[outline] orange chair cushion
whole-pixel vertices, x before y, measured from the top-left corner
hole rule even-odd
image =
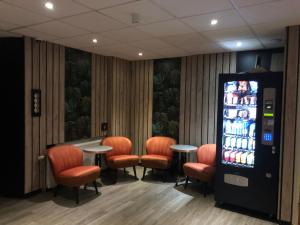
[[[176,140],[172,138],[159,136],[155,136],[157,137],[152,137],[147,140],[146,143],[146,148],[147,154],[152,155],[160,155],[167,156],[172,158],[173,154],[173,152],[170,148],[170,146],[176,144]]]
[[[63,171],[58,174],[56,178],[57,183],[60,184],[67,186],[74,187],[80,186],[86,184],[95,180],[100,177],[100,167],[96,166],[79,166],[77,167],[71,168]]]
[[[215,167],[208,165],[200,163],[193,163],[189,162],[184,164],[183,169],[186,176],[193,178],[198,179],[205,182],[209,182],[213,177],[215,172]]]
[[[103,140],[102,144],[107,146],[111,146],[113,148],[111,152],[106,153],[106,157],[108,158],[112,156],[119,155],[130,155],[132,151],[132,143],[128,138],[120,136],[115,136],[111,137],[108,137]]]
[[[146,167],[147,168],[164,169],[169,168],[171,164],[172,158],[168,156],[158,155],[145,155],[141,156],[141,162],[142,166]]]
[[[116,156],[112,156],[108,158],[107,157],[107,162],[109,167],[117,169],[118,168],[124,168],[128,167],[137,166],[139,162],[139,157],[135,155],[114,155]]]
[[[53,170],[54,175],[57,176],[60,172],[74,167],[81,166],[83,162],[83,155],[82,151],[78,148],[72,145],[59,145],[61,146],[56,146],[49,149],[48,154],[49,159]]]
[[[200,163],[206,164],[208,165],[215,166],[216,162],[216,144],[207,144],[200,146],[197,151],[197,162]]]

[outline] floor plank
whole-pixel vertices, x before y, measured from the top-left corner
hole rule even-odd
[[[127,169],[128,173],[124,174],[120,169],[118,176],[118,182],[114,185],[110,179],[103,178],[103,186],[98,189],[102,192],[100,196],[96,196],[93,188],[89,186],[87,191],[81,190],[80,195],[80,204],[76,206],[72,190],[66,189],[61,190],[57,197],[53,197],[52,191],[35,195],[35,196],[24,199],[18,199],[0,198],[0,224],[19,225],[51,225],[97,225],[101,224],[118,225],[156,225],[165,224],[180,225],[184,224],[195,225],[230,225],[234,224],[245,225],[272,225],[273,223],[238,213],[215,207],[214,204],[213,195],[209,195],[205,199],[199,191],[199,184],[190,184],[186,191],[182,186],[174,188],[174,183],[172,178],[162,179],[164,173],[158,172],[153,175],[150,170],[144,181],[137,181],[133,179],[132,170]],[[142,177],[142,168],[137,168],[138,176]]]

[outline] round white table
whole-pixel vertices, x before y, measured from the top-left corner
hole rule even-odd
[[[84,152],[92,154],[95,154],[95,165],[101,166],[101,159],[102,154],[106,154],[107,152],[112,151],[112,147],[110,146],[99,145],[97,146],[84,147],[83,150]]]
[[[179,168],[178,175],[177,177],[175,186],[178,186],[178,182],[182,181],[181,180],[179,175],[183,173],[183,165],[187,160],[187,154],[195,152],[198,148],[198,147],[190,145],[187,145],[177,144],[175,145],[171,145],[170,148],[173,152],[178,152],[179,157],[178,161],[179,160],[178,166]],[[182,157],[183,155],[181,154],[184,154],[184,157]]]

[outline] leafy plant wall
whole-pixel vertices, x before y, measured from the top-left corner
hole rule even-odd
[[[65,83],[65,137],[66,141],[71,141],[78,140],[91,137],[91,54],[86,52],[70,48],[66,48]]]
[[[173,58],[169,59],[159,59],[154,61],[154,75],[153,98],[153,136],[157,136],[159,135],[173,137],[178,141],[179,135],[179,126],[180,92],[180,80],[181,62],[181,58]]]

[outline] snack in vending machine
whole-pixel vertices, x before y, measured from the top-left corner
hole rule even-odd
[[[248,150],[253,150],[253,140],[251,137],[248,141]]]
[[[256,119],[256,108],[249,108],[249,119]]]
[[[253,94],[257,93],[258,87],[258,82],[256,81],[250,81],[249,84],[250,82],[251,93],[255,93]]]
[[[247,160],[247,164],[250,165],[254,165],[254,153],[253,152],[249,154],[248,153]]]
[[[227,131],[224,131],[228,134],[231,134],[232,132],[232,124],[230,120],[227,120],[226,123],[226,129],[225,130]]]
[[[237,82],[235,81],[229,81],[231,82],[227,82],[223,85],[225,86],[225,91],[230,92],[235,92],[237,89]]]
[[[251,96],[250,99],[250,104],[252,105],[256,105],[257,103],[257,97],[255,96]]]
[[[233,94],[233,100],[232,101],[234,102],[231,102],[235,105],[239,104],[238,103],[238,95],[237,94]]]
[[[243,136],[247,136],[248,134],[248,125],[249,125],[248,121],[243,121],[243,127],[242,134]]]
[[[230,137],[226,137],[225,140],[225,145],[226,147],[230,147],[231,142]]]
[[[243,152],[240,152],[236,153],[236,158],[235,162],[237,163],[241,163],[241,156]]]
[[[230,156],[231,152],[232,151],[228,150],[224,152],[224,160],[229,162],[230,160]]]
[[[243,149],[247,149],[247,146],[248,142],[247,138],[243,138],[242,141],[242,147]]]
[[[230,154],[230,162],[233,162],[234,163],[236,159],[236,155],[237,151],[232,151]]]
[[[254,137],[255,135],[255,123],[254,122],[250,124],[249,129],[249,135],[250,137]]]
[[[231,148],[235,148],[236,146],[236,139],[237,138],[233,137],[231,139]]]
[[[243,154],[242,152],[241,158],[241,162],[242,164],[246,164],[247,160],[248,152],[244,152]]]
[[[226,96],[226,102],[228,105],[232,105],[233,103],[233,94],[231,93],[227,93]]]
[[[237,138],[236,144],[236,148],[239,149],[242,147],[242,138]]]

